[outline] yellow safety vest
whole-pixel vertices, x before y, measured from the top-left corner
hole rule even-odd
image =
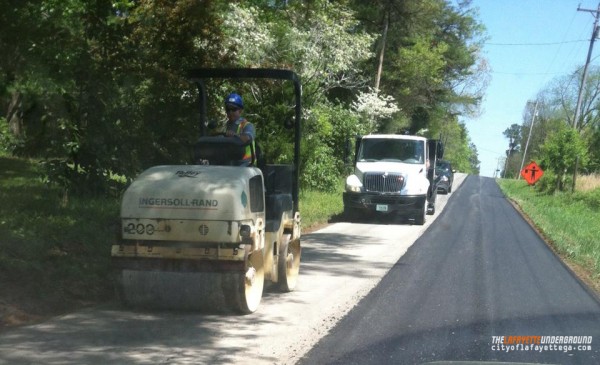
[[[243,160],[248,160],[252,163],[255,158],[255,155],[253,155],[253,150],[255,154],[255,150],[256,152],[254,138],[252,138],[252,142],[250,147],[250,145],[246,146],[246,149],[243,158]],[[246,119],[242,119],[242,120],[238,125],[237,132],[236,132],[239,136],[247,123],[249,123]]]

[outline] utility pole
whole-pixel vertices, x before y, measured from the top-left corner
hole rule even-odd
[[[580,87],[578,95],[577,104],[573,121],[573,127],[576,131],[578,122],[580,117],[583,91],[585,87],[587,76],[588,67],[590,62],[594,43],[598,35],[598,22],[600,15],[600,1],[596,10],[588,9],[583,9],[578,6],[578,11],[585,11],[593,14],[595,18],[587,56],[586,63],[585,63]],[[576,180],[579,160],[579,156],[577,156],[573,173],[572,191],[575,191]]]
[[[497,164],[496,168],[494,172],[494,178],[498,177],[500,170],[501,172],[500,168],[501,162],[502,157],[498,157]]]
[[[530,128],[525,148],[524,150],[521,164],[517,180],[520,180],[521,174],[519,173],[523,170],[524,162],[526,158],[527,151],[529,142],[531,137],[533,125],[537,114],[538,102],[540,101],[536,100],[534,111],[532,117]]]
[[[589,12],[594,14],[595,21],[594,22],[592,34],[589,47],[586,61],[583,72],[581,83],[579,90],[576,109],[575,114],[573,121],[573,128],[577,129],[578,120],[580,116],[581,112],[581,108],[583,91],[585,87],[585,83],[587,78],[588,69],[595,40],[598,35],[598,23],[600,15],[600,2],[596,10],[587,9],[583,9],[578,6],[577,11],[584,11]]]

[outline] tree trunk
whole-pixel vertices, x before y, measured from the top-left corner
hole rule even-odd
[[[7,114],[6,118],[8,123],[9,131],[15,138],[21,138],[23,134],[23,121],[22,94],[17,91],[12,94],[11,100],[8,107]]]
[[[383,26],[384,26],[382,37],[380,54],[379,55],[379,61],[377,73],[375,83],[375,90],[379,90],[380,81],[381,77],[384,58],[384,53],[386,45],[386,42],[389,24],[389,11],[386,10],[384,16],[384,22]]]

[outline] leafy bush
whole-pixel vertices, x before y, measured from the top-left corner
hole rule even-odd
[[[66,199],[69,194],[97,196],[107,196],[118,197],[125,187],[128,180],[126,177],[113,174],[98,167],[87,170],[79,166],[75,166],[66,159],[48,159],[42,161],[40,164],[42,168],[42,181],[50,186],[56,186],[63,189],[63,198]]]
[[[545,172],[543,176],[539,179],[535,186],[536,190],[542,193],[553,194],[556,189],[556,176],[553,172],[549,170],[549,171]]]
[[[96,198],[72,196],[67,205],[62,201],[60,189],[43,184],[39,177],[41,168],[37,162],[24,159],[0,157],[0,199],[3,203],[0,207],[0,236],[2,240],[0,247],[0,281],[3,285],[0,294],[0,300],[9,301],[15,300],[17,305],[36,314],[38,310],[51,312],[78,305],[83,301],[105,300],[112,295],[112,283],[110,275],[110,246],[117,240],[119,207],[118,199],[102,197]]]
[[[10,133],[7,120],[3,117],[0,117],[0,155],[12,155],[18,148],[23,146],[25,144],[22,140],[15,137]]]
[[[549,135],[541,148],[542,164],[546,171],[550,170],[556,175],[556,189],[563,191],[568,184],[566,180],[568,174],[574,171],[576,161],[579,157],[579,166],[583,167],[588,163],[587,147],[585,142],[581,137],[578,131],[564,124],[562,124],[559,130]]]
[[[301,186],[306,189],[311,189],[326,192],[334,192],[339,182],[340,174],[337,167],[338,162],[333,155],[331,148],[330,148],[319,143],[311,152],[310,158],[306,161],[303,172],[301,175]]]
[[[347,141],[353,140],[356,135],[370,132],[361,122],[357,114],[351,110],[342,106],[328,103],[323,103],[308,110],[303,132],[302,157],[301,186],[304,188],[327,192],[335,191],[340,178],[347,173],[344,163],[344,158],[347,152]]]

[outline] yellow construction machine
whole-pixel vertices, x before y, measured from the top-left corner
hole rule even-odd
[[[194,161],[187,165],[168,165],[149,168],[133,181],[124,194],[121,209],[121,238],[112,248],[111,253],[117,277],[119,296],[127,306],[168,309],[205,310],[216,312],[231,311],[247,314],[257,310],[266,284],[285,292],[294,290],[298,280],[301,252],[300,212],[298,207],[301,109],[301,86],[298,76],[293,71],[272,69],[197,69],[190,72],[189,79],[197,85],[199,93],[201,135],[194,147]],[[287,125],[294,133],[294,158],[290,164],[265,164],[255,160],[251,166],[238,166],[246,148],[238,140],[222,136],[209,136],[206,117],[207,105],[206,79],[274,79],[292,83],[294,92],[294,120]]]

